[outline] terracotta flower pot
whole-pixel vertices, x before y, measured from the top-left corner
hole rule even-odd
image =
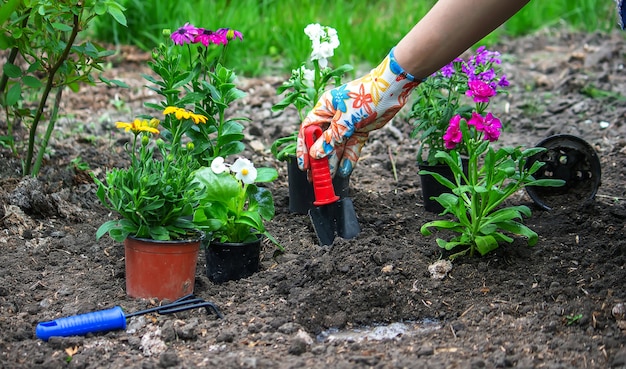
[[[160,241],[130,237],[124,241],[125,251],[126,285],[126,292],[130,297],[139,298],[153,298],[175,300],[186,295],[193,293],[194,289],[196,268],[202,235],[195,240],[171,241]]]
[[[261,237],[255,241],[248,243],[223,243],[215,241],[208,242],[205,248],[206,266],[206,272],[207,276],[212,282],[221,283],[248,277],[259,271],[260,265]]]
[[[287,160],[288,186],[289,190],[289,212],[297,214],[307,214],[315,199],[312,183],[308,180],[306,172],[302,171],[298,168],[296,156],[290,156]],[[349,197],[349,177],[343,177],[336,175],[333,179],[333,185],[335,194],[341,198]]]

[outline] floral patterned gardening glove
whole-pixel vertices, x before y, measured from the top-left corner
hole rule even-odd
[[[368,138],[369,132],[383,127],[406,103],[411,92],[421,82],[403,70],[396,61],[392,50],[380,65],[361,78],[324,93],[310,113],[305,118],[301,125],[297,142],[297,155],[298,165],[301,170],[309,170],[309,154],[317,159],[328,157],[331,175],[337,173],[344,177],[349,176],[357,163],[362,149]],[[304,139],[304,129],[311,125],[320,125],[324,131],[314,144],[307,150]]]

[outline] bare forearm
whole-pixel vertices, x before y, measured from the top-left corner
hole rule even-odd
[[[396,46],[394,53],[397,61],[406,71],[419,78],[427,77],[448,63],[503,23],[527,4],[531,0],[439,0],[433,7]]]

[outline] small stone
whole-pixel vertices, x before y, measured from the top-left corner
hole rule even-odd
[[[302,339],[298,337],[295,337],[295,338],[291,340],[290,346],[287,353],[298,356],[306,352],[308,347],[308,344]]]
[[[626,348],[624,348],[619,351],[616,354],[613,359],[611,367],[614,368],[620,368],[626,366]]]
[[[613,317],[617,320],[625,320],[626,318],[626,304],[624,303],[617,303],[612,309],[612,313]]]
[[[417,355],[418,357],[423,356],[430,356],[434,354],[434,349],[432,346],[428,345],[424,345],[417,349]]]
[[[216,342],[225,342],[230,343],[234,341],[235,334],[233,331],[229,330],[225,330],[225,331],[220,332],[216,338]]]
[[[159,358],[159,365],[164,368],[167,368],[175,366],[179,364],[180,360],[178,356],[174,350],[173,349],[169,349],[161,354]]]
[[[432,279],[443,279],[452,269],[452,263],[448,260],[438,260],[438,261],[428,266],[428,270],[430,274]]]

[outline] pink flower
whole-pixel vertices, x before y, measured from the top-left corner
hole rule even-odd
[[[469,89],[467,90],[466,95],[473,98],[474,102],[479,103],[489,103],[489,98],[496,95],[496,90],[487,83],[483,81],[479,80],[472,80],[468,82]]]
[[[484,129],[484,119],[481,115],[476,112],[472,112],[472,117],[467,121],[468,126],[473,126],[475,127],[477,131],[483,131]]]
[[[485,140],[489,140],[491,142],[497,141],[501,133],[502,126],[501,122],[498,118],[494,117],[490,111],[486,116],[483,122],[483,128],[484,136]]]
[[[198,35],[198,29],[194,26],[189,23],[185,23],[184,25],[171,34],[171,38],[175,45],[181,45],[194,42],[195,37]]]
[[[242,41],[243,41],[243,34],[239,31],[233,29],[227,28],[221,28],[214,32],[226,37],[227,41],[233,40],[237,38]]]
[[[198,33],[194,40],[194,43],[202,43],[206,48],[210,44],[220,44],[224,45],[228,43],[227,42],[226,33],[222,32],[218,33],[207,29],[199,28]]]
[[[477,113],[473,112],[471,117],[468,122],[468,126],[474,126],[476,130],[483,133],[483,138],[491,142],[497,141],[500,135],[502,126],[501,121],[497,118],[493,116],[490,112],[484,117]]]
[[[444,144],[445,148],[450,150],[455,148],[457,144],[461,142],[462,138],[462,134],[460,128],[461,116],[457,114],[451,118],[448,128],[443,136]]]

